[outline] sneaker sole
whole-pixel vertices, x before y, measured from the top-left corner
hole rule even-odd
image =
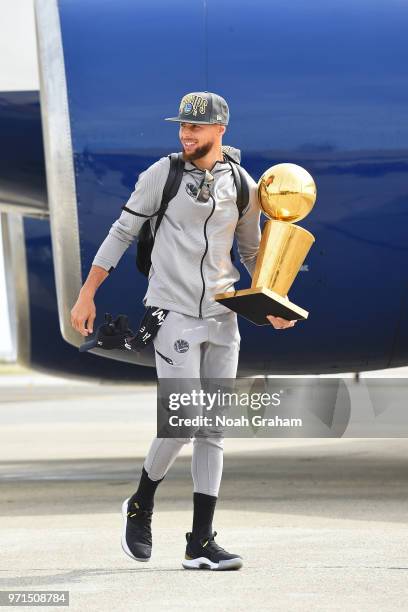
[[[122,507],[123,527],[122,529],[121,544],[123,551],[130,557],[135,560],[142,562],[146,562],[150,560],[150,557],[146,558],[139,558],[133,555],[128,546],[126,540],[127,515],[129,498],[128,498],[123,502]]]
[[[217,563],[212,561],[204,557],[200,557],[195,559],[189,560],[182,560],[182,566],[186,569],[194,569],[198,570],[203,569],[219,571],[231,570],[235,570],[240,569],[243,565],[243,560],[239,557],[227,560],[222,560]]]

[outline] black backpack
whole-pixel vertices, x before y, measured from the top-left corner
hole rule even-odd
[[[137,244],[136,265],[140,272],[148,277],[151,265],[151,254],[156,234],[171,199],[175,197],[179,189],[183,176],[185,162],[182,157],[182,153],[173,153],[167,156],[170,158],[170,168],[168,176],[163,192],[161,204],[158,210],[151,215],[146,215],[132,211],[125,206],[120,207],[137,216],[147,217],[148,219],[143,223],[138,236]],[[232,147],[223,144],[222,150],[227,160],[230,164],[232,170],[237,191],[237,206],[240,219],[249,201],[249,190],[247,182],[240,166],[240,151]],[[154,231],[154,235],[152,235],[149,218],[158,215]],[[231,258],[233,262],[235,260],[233,249],[231,247]]]

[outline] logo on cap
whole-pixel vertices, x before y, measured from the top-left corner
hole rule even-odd
[[[184,96],[181,102],[179,110],[180,114],[182,113],[186,115],[192,114],[193,116],[197,116],[198,112],[202,115],[206,114],[206,109],[209,101],[205,99],[200,96],[191,94],[186,94],[188,95]]]

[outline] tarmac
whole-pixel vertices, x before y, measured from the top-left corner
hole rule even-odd
[[[115,610],[128,611],[246,611],[394,611],[407,609],[408,547],[407,503],[408,483],[408,439],[313,438],[285,439],[227,439],[225,443],[224,472],[214,522],[218,544],[244,558],[244,568],[234,572],[188,571],[181,567],[185,546],[185,533],[191,529],[192,511],[191,444],[183,449],[157,491],[153,521],[153,554],[148,564],[131,560],[121,549],[121,504],[136,488],[143,461],[155,432],[155,385],[112,385],[69,381],[11,368],[0,373],[0,413],[1,431],[0,462],[2,493],[0,500],[1,528],[0,590],[69,591],[70,610],[100,612]]]

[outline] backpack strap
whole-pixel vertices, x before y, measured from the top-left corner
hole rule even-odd
[[[158,215],[155,228],[155,234],[160,224],[169,202],[177,193],[183,176],[184,165],[184,161],[182,158],[182,153],[173,153],[168,156],[170,160],[170,167],[168,176],[163,191],[162,201],[158,210],[152,214],[148,215],[136,212],[124,205],[120,208],[136,216],[150,218]]]
[[[247,180],[243,173],[240,165],[230,158],[229,158],[228,153],[226,156],[229,163],[232,171],[237,193],[237,198],[236,203],[238,210],[239,216],[239,220],[243,214],[249,203],[249,190]],[[231,260],[235,261],[234,249],[232,245],[230,252]]]
[[[166,183],[163,192],[162,202],[158,211],[158,215],[155,227],[153,239],[154,240],[158,229],[168,206],[170,200],[177,195],[183,176],[183,174],[185,163],[182,157],[182,152],[178,153],[172,153],[168,155],[170,162],[170,168]]]
[[[237,199],[236,203],[238,208],[239,217],[240,219],[244,211],[247,207],[249,202],[249,190],[247,181],[239,164],[235,163],[232,161],[228,160],[232,171],[236,187],[237,193]]]

